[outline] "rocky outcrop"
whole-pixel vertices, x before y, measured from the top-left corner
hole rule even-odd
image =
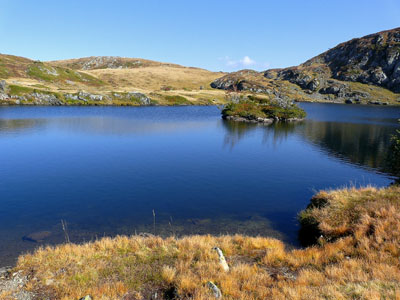
[[[61,100],[56,97],[55,95],[51,94],[45,94],[37,92],[35,92],[31,94],[30,95],[35,103],[35,104],[40,105],[61,105],[63,104]]]
[[[82,68],[83,70],[104,69],[106,68],[115,69],[127,68],[127,66],[122,63],[121,64],[121,59],[120,57],[110,56],[102,56],[98,57],[91,57],[90,59],[83,63]],[[132,66],[136,64],[138,66],[142,65],[140,60],[139,60],[138,60],[130,62]]]
[[[78,100],[87,101],[97,101],[110,100],[109,97],[103,95],[97,94],[93,94],[81,91],[80,91],[77,96]]]
[[[248,91],[256,93],[271,93],[270,89],[264,85],[258,82],[259,76],[259,72],[251,70],[243,70],[228,74],[222,77],[217,79],[210,84],[212,88],[227,90],[232,91]]]
[[[150,98],[144,94],[136,91],[130,91],[132,92],[124,93],[113,93],[113,97],[115,97],[115,98],[127,101],[131,101],[135,102],[140,105],[146,106],[147,105],[152,105],[152,101],[151,98]]]
[[[144,94],[139,92],[133,91],[134,92],[129,92],[128,95],[132,100],[132,98],[137,101],[138,101],[140,105],[151,105],[152,103],[151,99]]]

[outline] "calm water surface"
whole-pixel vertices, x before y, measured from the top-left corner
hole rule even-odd
[[[0,265],[13,264],[18,254],[47,243],[53,244],[65,241],[60,221],[67,221],[70,239],[74,242],[90,241],[103,236],[149,232],[164,235],[240,233],[278,237],[293,245],[297,245],[297,213],[305,207],[316,190],[355,185],[387,186],[392,180],[385,162],[390,136],[398,126],[396,121],[400,118],[400,108],[317,104],[302,104],[308,113],[307,121],[295,124],[278,124],[266,126],[221,121],[218,108],[214,107],[4,107],[0,107]],[[49,231],[50,235],[40,243],[27,242],[23,237],[38,231]]]

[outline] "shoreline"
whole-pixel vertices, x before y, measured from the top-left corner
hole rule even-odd
[[[312,246],[299,249],[288,250],[280,240],[268,238],[237,235],[215,236],[201,236],[195,235],[178,238],[161,238],[154,235],[107,238],[79,245],[69,243],[39,249],[34,252],[20,256],[16,267],[6,273],[0,281],[0,286],[8,284],[10,294],[26,293],[28,300],[38,296],[42,299],[79,299],[88,295],[95,299],[199,299],[212,299],[213,291],[210,287],[209,281],[228,299],[298,299],[298,295],[311,299],[320,299],[321,294],[335,298],[349,298],[357,296],[363,299],[390,298],[394,291],[400,292],[400,262],[397,257],[400,252],[400,232],[393,228],[400,228],[400,186],[393,185],[380,189],[369,187],[321,191],[312,198],[307,208],[300,213],[300,222],[308,237],[313,238]]]

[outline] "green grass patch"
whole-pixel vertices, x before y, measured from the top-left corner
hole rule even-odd
[[[27,87],[20,86],[16,85],[9,85],[10,94],[13,95],[23,95],[28,93],[32,93],[34,90],[34,89]]]
[[[168,104],[177,105],[188,105],[192,104],[189,100],[182,96],[176,95],[172,95],[170,96],[165,96],[165,99],[170,103]]]
[[[35,88],[45,89],[49,89],[50,88],[46,86],[41,84],[36,84],[31,86]]]

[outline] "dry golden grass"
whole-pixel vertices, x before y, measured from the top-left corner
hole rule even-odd
[[[156,292],[159,299],[214,299],[206,283],[211,280],[222,290],[223,299],[400,299],[400,187],[395,186],[384,189],[367,188],[361,189],[346,189],[320,193],[314,197],[311,206],[300,216],[319,227],[322,236],[317,246],[288,251],[282,242],[274,239],[260,237],[230,236],[190,236],[182,239],[138,236],[109,238],[81,245],[68,244],[40,249],[35,252],[20,257],[15,270],[21,270],[30,277],[26,289],[37,291],[53,299],[77,299],[88,293],[96,299],[150,299]],[[231,269],[225,273],[220,265],[215,246],[223,250]]]
[[[201,85],[206,89],[211,89],[209,85],[214,80],[222,76],[222,73],[211,72],[203,69],[174,66],[169,66],[161,65],[159,66],[153,66],[129,69],[103,69],[86,71],[88,74],[93,75],[115,87],[122,89],[142,88],[141,89],[154,91],[162,89],[164,87],[181,90],[185,89],[192,90],[199,90]]]

